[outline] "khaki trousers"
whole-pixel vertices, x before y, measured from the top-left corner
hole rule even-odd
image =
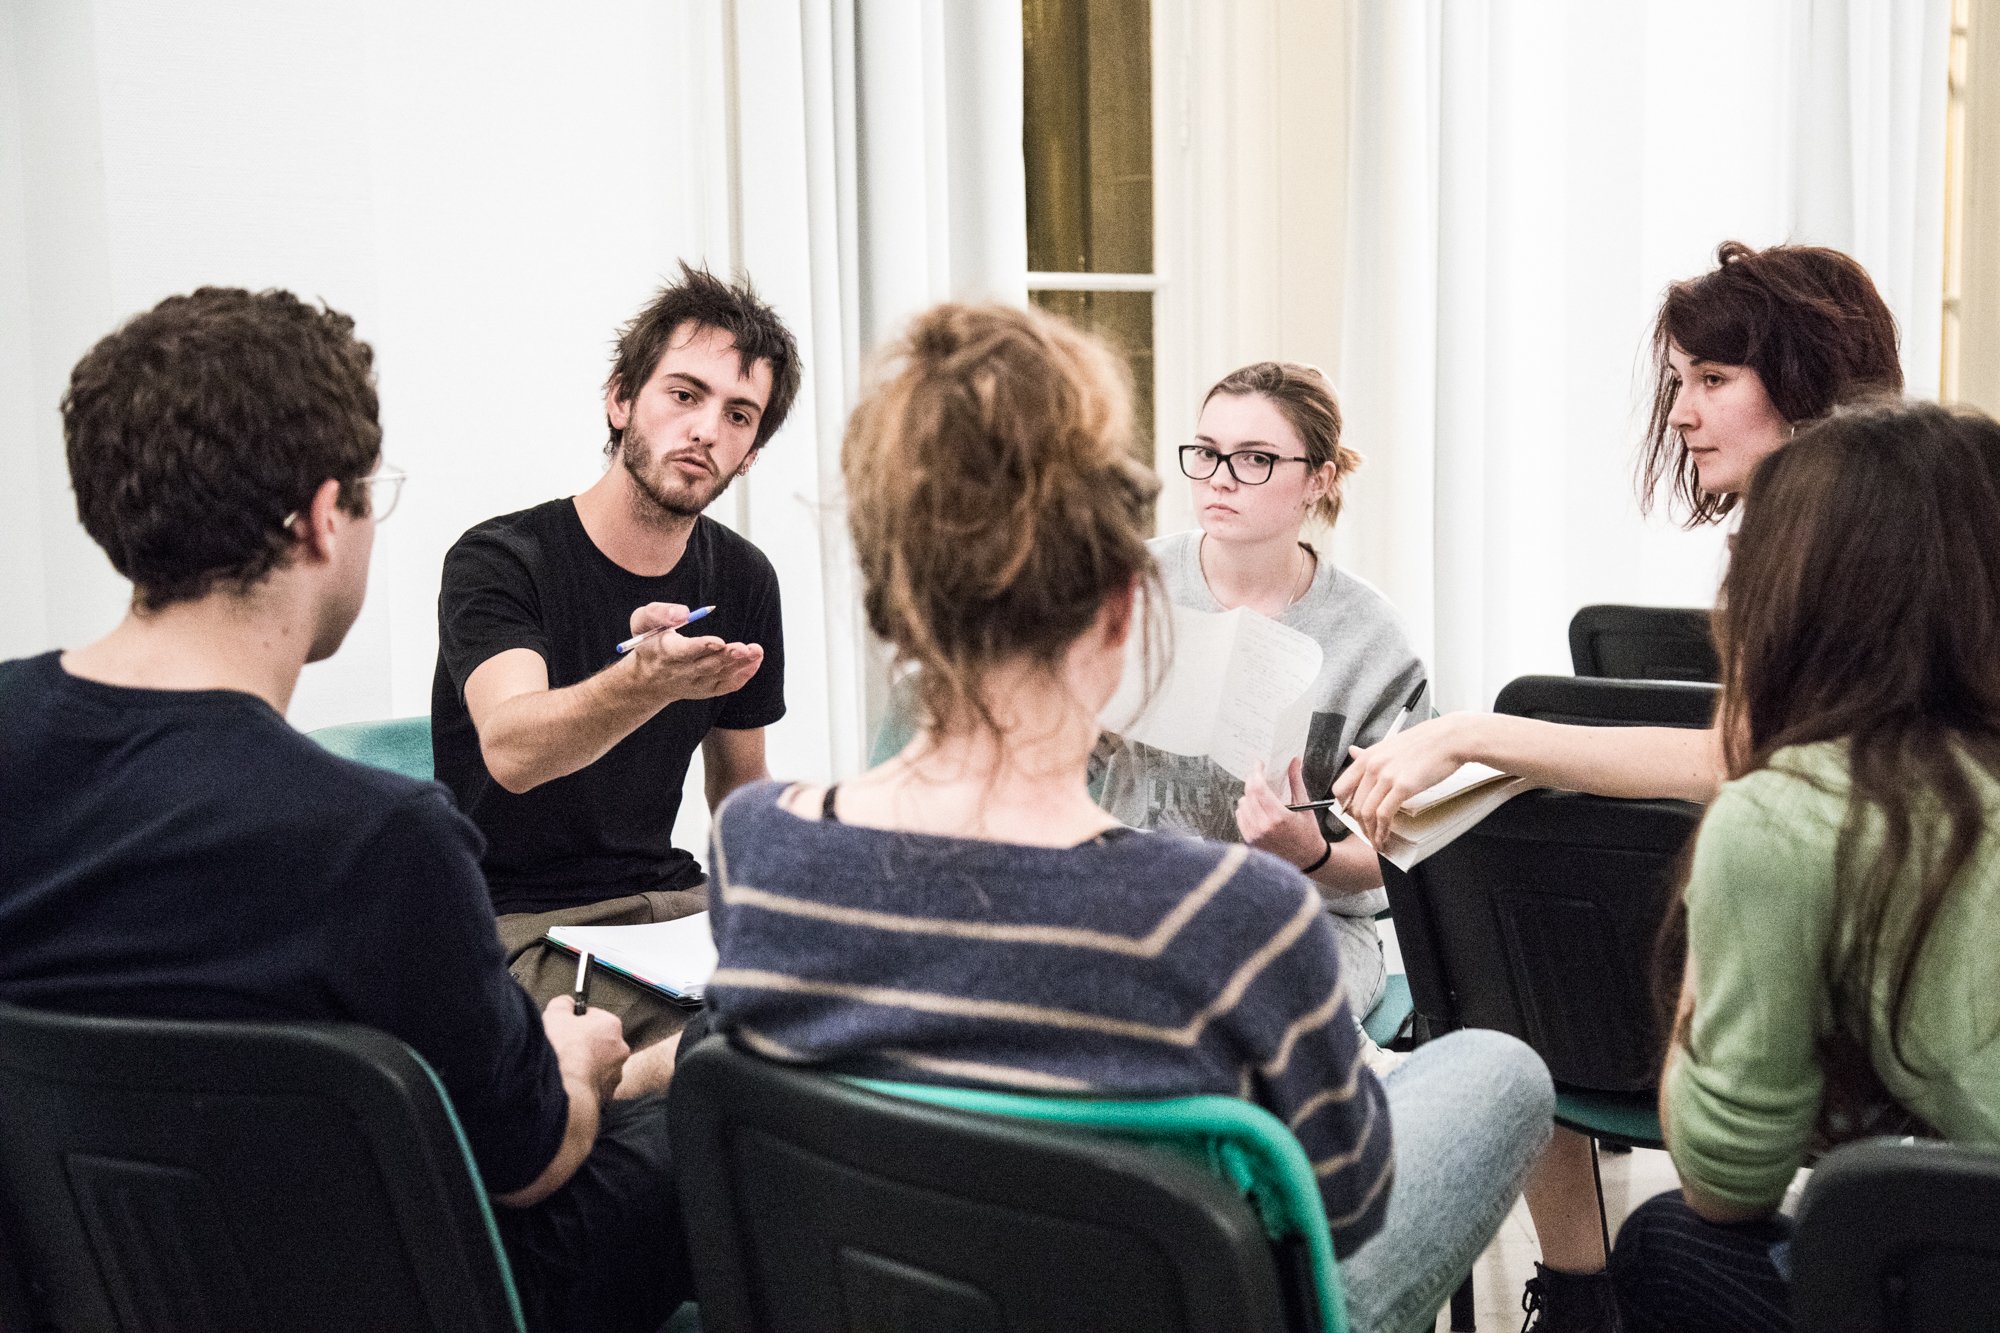
[[[571,994],[575,978],[576,956],[546,943],[542,937],[552,925],[637,925],[675,919],[706,909],[705,888],[678,891],[653,891],[545,912],[508,914],[497,917],[498,932],[512,974],[541,1008],[557,996]],[[679,1006],[651,989],[637,985],[607,969],[593,969],[589,987],[589,1004],[619,1014],[628,1046],[635,1052],[681,1030],[694,1010]]]

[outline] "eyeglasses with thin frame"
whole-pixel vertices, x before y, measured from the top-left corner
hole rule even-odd
[[[1260,485],[1268,482],[1278,462],[1300,462],[1310,464],[1312,460],[1303,456],[1281,456],[1266,450],[1248,449],[1225,454],[1206,445],[1190,444],[1179,447],[1179,464],[1184,475],[1190,479],[1205,480],[1212,478],[1219,468],[1225,468],[1237,483],[1248,486]]]
[[[369,512],[377,523],[385,521],[394,511],[400,498],[402,487],[408,476],[406,472],[384,461],[373,474],[361,480],[361,484],[368,488]]]
[[[394,511],[399,500],[402,486],[409,476],[406,472],[384,461],[375,472],[353,483],[367,488],[367,512],[378,524],[386,520]],[[303,511],[293,510],[285,515],[280,525],[289,530],[298,519]]]

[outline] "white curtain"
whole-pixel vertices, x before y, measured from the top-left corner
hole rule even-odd
[[[774,772],[812,775],[843,774],[861,765],[882,693],[881,659],[866,634],[840,497],[838,458],[841,433],[866,357],[918,310],[946,298],[1025,300],[1026,249],[1019,10],[1001,0],[755,0],[737,7],[735,44],[742,259],[799,331],[807,368],[797,420],[759,462],[744,490],[744,529],[776,562],[786,598],[789,720],[770,732]],[[802,712],[822,725],[796,726]]]
[[[376,351],[387,456],[411,471],[400,509],[379,533],[368,606],[340,654],[306,672],[291,713],[298,726],[428,712],[439,566],[447,545],[471,523],[587,487],[603,467],[601,390],[612,335],[682,258],[746,270],[800,336],[807,368],[800,404],[748,479],[714,509],[772,555],[786,599],[789,716],[770,732],[773,771],[810,776],[851,770],[863,757],[869,663],[837,490],[838,439],[865,353],[918,307],[948,296],[1025,298],[1019,7],[1004,0],[597,0],[563,7],[365,0],[278,7],[251,0],[21,0],[0,7],[0,467],[0,658],[79,644],[106,631],[124,609],[125,588],[75,521],[55,408],[74,360],[121,319],[195,285],[283,286],[350,312]],[[683,845],[700,845],[704,808],[687,800]]]
[[[1341,382],[1352,439],[1367,455],[1336,547],[1351,568],[1381,585],[1408,619],[1446,707],[1485,707],[1508,678],[1534,671],[1567,673],[1567,617],[1589,601],[1709,605],[1721,566],[1721,534],[1638,517],[1631,477],[1650,381],[1643,348],[1665,284],[1709,269],[1721,240],[1818,242],[1850,251],[1870,269],[1898,317],[1911,391],[1934,394],[1937,381],[1947,0],[1779,0],[1757,5],[1697,0],[1614,6],[1568,0],[1496,4],[1362,0],[1353,8],[1347,283]]]

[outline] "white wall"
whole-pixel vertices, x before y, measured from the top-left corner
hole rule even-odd
[[[33,0],[10,10],[9,83],[0,100],[0,291],[28,290],[0,319],[0,383],[27,385],[26,395],[6,394],[4,465],[39,479],[31,522],[6,525],[7,597],[42,584],[43,613],[0,616],[0,656],[78,643],[103,632],[121,612],[126,590],[72,518],[55,409],[70,364],[119,319],[199,284],[286,287],[350,312],[376,351],[387,457],[412,473],[398,512],[381,530],[368,606],[341,654],[306,671],[292,714],[299,726],[427,711],[438,566],[447,544],[472,521],[585,487],[601,468],[601,389],[610,337],[680,255],[727,264],[717,24],[689,25],[645,1],[506,9],[348,0],[305,7],[213,0],[164,7],[131,0]]]
[[[614,333],[683,258],[747,272],[798,336],[806,367],[799,403],[750,476],[710,512],[755,540],[774,561],[785,597],[789,716],[769,734],[772,770],[807,777],[851,771],[866,751],[864,649],[838,491],[837,444],[863,356],[911,311],[945,297],[1024,297],[1018,5],[1011,0],[594,0],[567,6],[339,0],[309,8],[234,0],[12,0],[0,13],[0,464],[17,483],[0,496],[0,658],[86,642],[116,622],[128,592],[73,519],[56,409],[70,365],[117,321],[198,284],[287,287],[351,313],[376,352],[387,457],[411,473],[399,510],[379,531],[368,605],[339,655],[306,671],[291,712],[298,726],[427,712],[436,644],[435,601],[442,553],[473,522],[584,488],[603,467],[601,390]],[[699,798],[683,801],[680,845],[701,846],[706,813]],[[895,221],[893,250],[863,243],[866,217]]]

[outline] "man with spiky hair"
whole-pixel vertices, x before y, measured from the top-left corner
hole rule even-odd
[[[615,1016],[558,1002],[540,1012],[508,975],[479,861],[480,836],[438,787],[334,756],[288,726],[284,716],[303,665],[333,655],[362,607],[376,527],[392,509],[403,475],[383,465],[371,352],[347,316],[280,292],[206,288],[164,300],[103,339],[76,365],[62,407],[70,473],[82,524],[134,587],[128,615],[96,643],[0,665],[0,1000],[28,1007],[96,1015],[211,1020],[358,1022],[398,1037],[430,1063],[448,1094],[496,1213],[530,1328],[651,1332],[688,1293],[685,1250],[673,1197],[665,1099],[671,1048],[629,1056]]]
[[[767,776],[763,730],[784,715],[781,621],[777,581],[769,560],[750,542],[704,514],[780,427],[798,393],[801,365],[793,335],[745,281],[732,283],[682,263],[680,275],[621,331],[605,392],[609,467],[588,490],[478,524],[458,540],[444,561],[432,720],[437,772],[488,839],[484,863],[515,977],[541,1001],[566,991],[574,962],[539,941],[551,924],[636,924],[680,916],[704,906],[702,866],[671,840],[689,762],[699,746],[711,809],[739,785]],[[637,1048],[679,1029],[681,1011],[608,974],[592,998],[625,1016],[627,1037]],[[696,631],[689,617],[713,606]]]

